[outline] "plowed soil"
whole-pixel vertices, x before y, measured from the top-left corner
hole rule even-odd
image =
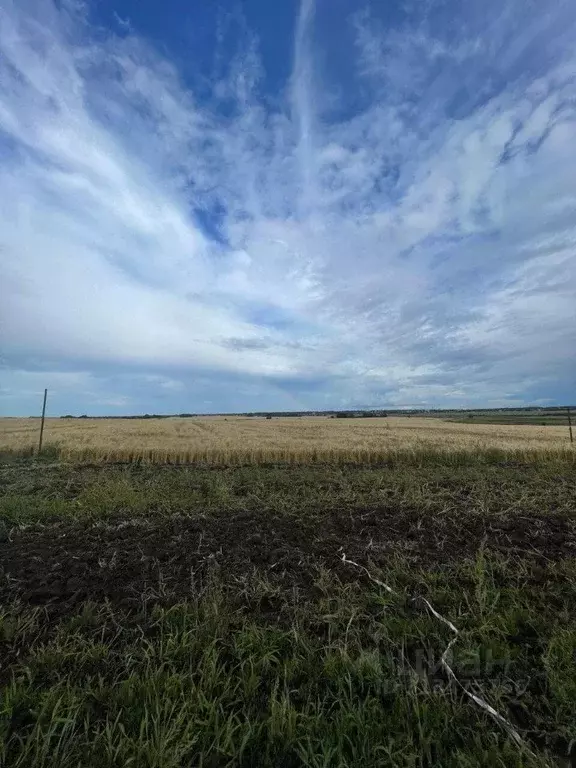
[[[512,516],[488,519],[479,515],[450,514],[440,518],[423,515],[421,510],[412,512],[383,509],[337,509],[322,513],[322,523],[269,513],[241,512],[153,519],[140,518],[110,523],[61,522],[13,529],[0,544],[0,603],[16,597],[29,604],[63,606],[83,601],[107,599],[123,606],[140,603],[146,590],[167,601],[186,598],[211,569],[217,568],[224,578],[237,579],[257,568],[266,572],[273,580],[307,589],[312,584],[311,572],[320,565],[337,570],[342,580],[362,578],[358,571],[338,561],[344,551],[348,558],[385,569],[392,552],[400,552],[417,566],[436,566],[474,556],[482,544],[490,551],[521,556],[532,561],[537,580],[538,564],[576,555],[576,526],[573,520],[551,516]]]

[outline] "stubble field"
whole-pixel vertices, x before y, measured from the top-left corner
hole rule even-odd
[[[4,768],[119,768],[250,767],[317,768],[570,766],[576,764],[576,472],[573,454],[556,428],[498,427],[367,419],[362,422],[207,420],[49,422],[46,435],[58,435],[68,449],[23,458],[38,422],[13,433],[0,464],[0,765]],[[250,454],[247,440],[265,442],[261,453]],[[329,451],[318,442],[319,433],[331,439]],[[183,464],[187,451],[201,459]]]

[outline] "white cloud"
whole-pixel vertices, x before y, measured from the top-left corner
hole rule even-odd
[[[14,369],[9,371],[2,370],[2,385],[0,389],[0,399],[6,399],[35,397],[40,398],[43,394],[45,388],[61,391],[84,391],[93,384],[94,378],[89,372],[81,371],[66,372],[45,370],[41,371],[35,371]]]
[[[169,392],[181,392],[185,390],[185,384],[181,381],[176,379],[172,379],[165,376],[157,375],[144,375],[143,380],[151,384],[155,385],[161,390]]]
[[[576,177],[576,65],[567,31],[576,32],[576,13],[569,3],[537,6],[530,21],[518,16],[518,3],[510,1],[489,26],[474,4],[456,2],[454,19],[439,28],[431,12],[386,33],[374,18],[358,17],[357,77],[369,99],[347,119],[330,119],[330,71],[318,71],[313,0],[304,0],[297,25],[294,68],[283,105],[272,107],[260,94],[261,68],[253,41],[246,55],[232,62],[228,78],[215,83],[212,101],[197,96],[170,65],[131,32],[127,37],[91,37],[86,20],[52,3],[4,2],[0,20],[0,202],[0,332],[4,354],[65,361],[90,370],[92,365],[137,366],[160,371],[154,385],[175,393],[182,385],[169,369],[197,369],[276,378],[326,378],[327,393],[359,401],[384,394],[391,400],[457,401],[482,393],[495,399],[573,379],[576,290],[576,199],[572,180]]]
[[[44,389],[48,389],[48,411],[51,416],[57,413],[97,413],[101,411],[100,405],[121,409],[125,413],[135,410],[146,411],[146,402],[154,400],[165,408],[165,397],[186,393],[186,384],[181,380],[158,374],[151,374],[136,370],[128,373],[118,373],[106,369],[95,372],[86,371],[30,370],[23,368],[4,369],[0,369],[0,412],[7,410],[26,413],[21,404],[29,405],[34,412],[42,402]]]

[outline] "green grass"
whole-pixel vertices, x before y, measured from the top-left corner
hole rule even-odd
[[[197,521],[203,536],[241,519],[253,520],[279,541],[291,532],[303,532],[294,561],[260,563],[249,558],[249,543],[229,537],[195,550],[185,600],[169,579],[171,560],[158,561],[158,580],[142,585],[139,600],[125,604],[120,595],[77,601],[66,596],[37,607],[28,599],[28,582],[16,583],[0,568],[0,713],[0,765],[4,768],[71,768],[217,766],[321,767],[440,766],[569,766],[568,750],[576,735],[576,557],[560,540],[548,551],[520,551],[513,526],[509,549],[490,531],[519,518],[518,529],[540,530],[547,520],[575,521],[576,476],[571,461],[506,466],[480,459],[477,463],[344,467],[335,465],[247,467],[83,466],[15,461],[0,467],[0,550],[29,545],[32,567],[52,535],[65,543],[104,528],[100,569],[113,568],[108,557],[117,545],[112,533],[127,521],[140,521],[144,533],[177,531],[187,521]],[[461,631],[449,663],[466,689],[485,699],[518,728],[527,747],[521,747],[441,672],[440,658],[453,634],[427,610],[419,597],[425,597]],[[393,589],[394,595],[370,581],[364,572],[340,561],[339,540],[345,551]],[[391,511],[407,523],[404,538],[387,529]],[[465,552],[453,543],[475,537],[479,526],[486,532]],[[139,540],[134,527],[134,565],[140,561]],[[316,536],[327,541],[326,549],[305,544]],[[434,536],[414,539],[420,524]],[[383,515],[370,526],[374,509]],[[237,560],[226,549],[238,546]]]
[[[11,608],[0,623],[2,641],[16,643],[23,652],[3,690],[0,760],[9,766],[138,766],[225,765],[300,766],[545,765],[547,761],[520,749],[489,717],[434,672],[450,634],[438,621],[406,602],[406,596],[425,574],[412,574],[397,562],[387,578],[403,588],[402,599],[391,598],[372,587],[340,584],[336,573],[317,573],[315,600],[287,600],[281,622],[262,622],[258,606],[274,587],[264,581],[245,583],[236,592],[215,579],[189,602],[166,608],[155,606],[138,616],[126,615],[105,605],[85,605],[83,610],[48,627],[41,611]],[[464,632],[452,663],[457,673],[503,712],[515,694],[536,725],[554,724],[546,747],[568,743],[573,734],[573,710],[576,675],[573,659],[574,630],[562,625],[568,617],[551,613],[542,598],[536,600],[516,573],[516,586],[495,589],[491,565],[485,561],[449,574],[432,574],[434,586],[425,593],[456,620]],[[534,671],[531,646],[524,648],[509,641],[528,626],[537,634],[542,662],[538,687],[547,691],[545,706],[530,688]],[[576,595],[556,593],[569,613]]]
[[[566,427],[567,436],[569,423],[566,411],[534,413],[535,412],[520,412],[516,413],[504,412],[484,412],[483,411],[470,413],[452,413],[445,416],[441,415],[437,416],[452,422],[472,424],[518,425],[549,426],[559,426]],[[576,430],[576,413],[572,416],[573,426]]]
[[[575,489],[574,454],[551,457],[539,463],[502,462],[485,454],[466,454],[466,461],[442,461],[433,453],[429,460],[417,463],[411,454],[383,465],[363,466],[330,464],[310,465],[259,465],[219,467],[197,465],[179,466],[140,464],[110,465],[74,465],[17,460],[0,466],[0,523],[6,525],[72,519],[130,518],[135,516],[168,517],[178,514],[209,513],[211,509],[235,511],[263,509],[284,513],[309,515],[326,508],[346,506],[383,505],[398,509],[421,508],[429,514],[442,513],[465,503],[467,512],[495,509],[505,512],[523,509],[528,512],[549,509],[561,514],[573,514]]]

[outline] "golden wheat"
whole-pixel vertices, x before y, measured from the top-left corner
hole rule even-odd
[[[401,452],[411,452],[415,455],[432,451],[447,453],[501,451],[507,454],[524,455],[543,452],[562,453],[570,450],[567,429],[555,426],[464,424],[423,417],[399,417],[356,419],[332,419],[324,417],[280,418],[271,419],[236,417],[202,417],[139,420],[121,419],[75,420],[47,419],[43,443],[47,451],[57,451],[60,456],[67,459],[116,461],[137,460],[182,462],[201,461],[220,463],[329,460],[336,461],[369,462]],[[31,454],[38,441],[39,419],[1,418],[0,423],[0,450],[18,454]]]

